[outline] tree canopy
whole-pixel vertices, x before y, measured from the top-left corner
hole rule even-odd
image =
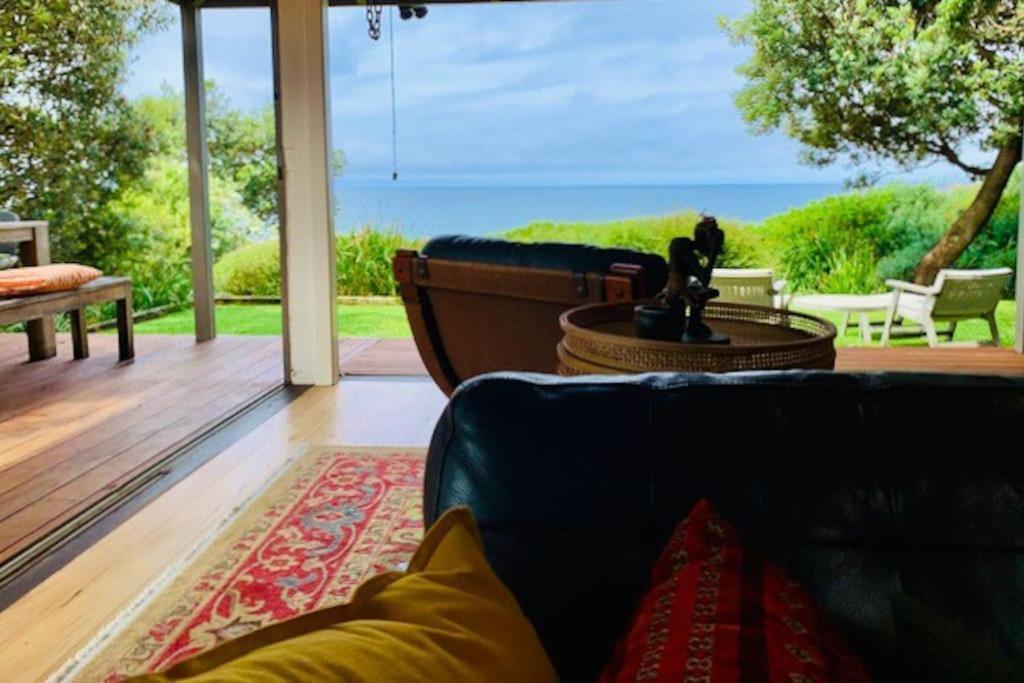
[[[105,207],[126,186],[142,176],[152,147],[152,136],[120,91],[130,50],[143,32],[159,25],[163,21],[162,6],[145,0],[109,0],[104,2],[9,0],[0,14],[0,205],[23,215],[50,220],[61,227],[52,234],[55,257],[71,260],[103,255],[118,237],[104,214]]]
[[[734,41],[753,47],[752,57],[739,69],[747,83],[737,97],[738,106],[756,133],[782,130],[805,146],[807,162],[826,165],[845,157],[856,164],[892,161],[907,169],[935,161],[946,161],[983,183],[975,200],[922,262],[916,278],[929,281],[939,269],[953,263],[990,218],[1015,165],[1019,162],[1024,98],[1024,5],[1014,0],[755,0],[748,15],[724,25]]]

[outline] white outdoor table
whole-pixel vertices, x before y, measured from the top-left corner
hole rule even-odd
[[[851,315],[856,313],[859,317],[859,326],[863,340],[869,343],[873,340],[871,325],[869,319],[869,312],[886,312],[892,301],[892,293],[871,295],[838,294],[806,295],[794,297],[792,307],[816,310],[834,311],[842,313],[843,317],[838,329],[838,334],[841,338],[845,334]]]

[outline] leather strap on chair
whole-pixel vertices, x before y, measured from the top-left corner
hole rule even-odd
[[[416,283],[416,275],[420,275],[424,281],[429,278],[429,269],[427,265],[427,257],[420,257],[415,250],[399,250],[393,259],[393,271],[406,311],[411,330],[420,356],[433,380],[446,395],[450,395],[459,381],[452,369],[448,364],[427,297],[421,300],[419,288]]]
[[[610,303],[625,303],[634,301],[639,299],[646,298],[646,281],[643,267],[635,264],[626,264],[618,263],[612,265],[609,270],[609,275],[605,276],[604,283],[604,300]]]

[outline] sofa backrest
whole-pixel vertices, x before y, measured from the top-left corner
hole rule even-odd
[[[547,243],[531,244],[464,236],[446,236],[433,239],[419,252],[399,251],[392,264],[419,353],[432,377],[447,394],[466,379],[489,372],[504,370],[555,372],[558,364],[556,346],[562,335],[558,319],[564,311],[578,306],[609,301],[622,302],[649,298],[663,289],[667,279],[667,265],[661,256],[621,249],[606,249],[583,245]]]
[[[674,525],[702,498],[709,498],[752,547],[789,568],[869,663],[880,668],[895,648],[892,597],[905,591],[941,609],[1012,654],[1024,658],[1024,452],[1020,425],[1024,423],[1024,380],[932,375],[845,375],[821,372],[562,379],[535,375],[489,375],[466,383],[454,394],[436,429],[428,458],[424,508],[428,524],[449,507],[468,504],[478,518],[490,560],[532,621],[565,681],[595,680],[646,584],[649,568]]]

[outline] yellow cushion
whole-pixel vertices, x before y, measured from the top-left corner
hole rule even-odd
[[[75,289],[102,276],[102,272],[92,267],[76,264],[54,264],[50,265],[16,268],[0,271],[0,297],[22,296]]]
[[[450,510],[431,528],[404,573],[394,572],[372,578],[360,587],[349,604],[310,613],[252,633],[176,665],[164,673],[134,678],[135,682],[183,680],[258,683],[272,681],[407,682],[422,681],[511,683],[556,681],[556,675],[533,628],[521,612],[516,601],[491,570],[484,557],[479,531],[468,508]]]

